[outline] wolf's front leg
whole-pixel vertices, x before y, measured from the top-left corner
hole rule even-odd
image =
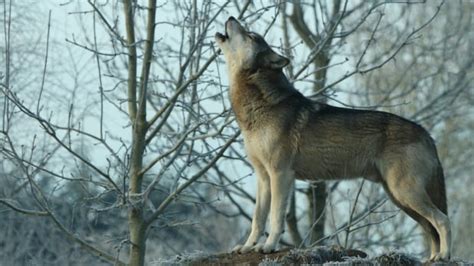
[[[265,229],[265,225],[267,218],[270,206],[270,200],[271,196],[270,191],[270,183],[269,176],[262,165],[253,163],[255,168],[257,176],[257,184],[256,203],[254,212],[252,222],[251,232],[247,240],[243,246],[241,245],[236,246],[232,251],[242,253],[246,253],[254,249],[259,249],[257,243]]]
[[[264,253],[269,253],[276,250],[276,247],[284,230],[284,219],[286,212],[289,197],[293,188],[294,180],[294,172],[291,170],[284,171],[278,171],[271,175],[270,181],[271,185],[271,198],[270,221],[270,232],[269,236],[260,251]]]

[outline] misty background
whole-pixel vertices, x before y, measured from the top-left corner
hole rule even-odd
[[[254,206],[255,176],[245,154],[241,137],[230,107],[226,66],[214,42],[214,33],[224,31],[224,23],[231,15],[239,18],[249,29],[262,35],[275,50],[292,60],[285,72],[297,89],[308,97],[339,106],[389,111],[415,121],[425,127],[435,140],[446,176],[449,215],[452,224],[454,257],[474,261],[474,193],[474,88],[474,1],[312,1],[177,1],[99,1],[31,1],[0,0],[0,111],[2,115],[0,137],[0,262],[7,265],[123,264],[140,265],[157,263],[164,258],[188,254],[226,252],[246,238]],[[336,245],[363,250],[373,255],[393,250],[409,253],[421,258],[427,254],[421,228],[390,202],[380,186],[361,180],[306,183],[298,180],[288,212],[286,230],[280,247],[309,247],[319,245]]]

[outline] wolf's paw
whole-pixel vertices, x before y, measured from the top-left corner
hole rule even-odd
[[[440,252],[441,253],[437,253],[431,256],[429,260],[430,262],[445,261],[449,261],[449,256],[450,258],[449,254],[445,254]]]
[[[243,246],[244,245],[240,245],[240,244],[236,246],[231,250],[231,253],[239,253]]]
[[[256,252],[262,252],[263,247],[263,243],[257,243],[257,244],[253,246],[252,250]]]
[[[261,248],[259,251],[260,252],[266,254],[274,252],[276,250],[276,246],[275,244],[271,244],[265,243]]]
[[[242,246],[239,252],[239,253],[243,254],[251,252],[253,250],[254,246],[249,246],[245,245],[243,246]]]
[[[232,249],[232,253],[237,253],[242,254],[247,253],[253,250],[255,246],[242,245],[238,245]]]

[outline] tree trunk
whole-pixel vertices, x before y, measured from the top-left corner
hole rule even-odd
[[[131,157],[130,162],[130,173],[129,196],[128,196],[130,204],[129,217],[130,251],[130,259],[129,264],[133,266],[140,266],[144,265],[146,245],[146,232],[147,226],[144,217],[144,203],[140,194],[142,193],[142,187],[143,175],[141,172],[143,164],[143,156],[145,144],[146,123],[144,114],[140,113],[132,127],[133,140]]]
[[[141,207],[139,208],[132,208],[129,214],[129,220],[130,240],[131,244],[130,253],[129,266],[140,266],[145,265],[146,238],[145,236],[146,232],[146,227],[143,222],[143,208]]]
[[[326,182],[321,181],[309,186],[306,194],[308,201],[308,205],[309,210],[308,214],[309,222],[311,230],[310,235],[310,244],[311,244],[323,238],[325,234],[325,209],[327,198]]]
[[[144,201],[142,195],[143,169],[143,159],[146,143],[145,143],[148,126],[146,119],[146,106],[147,88],[151,62],[155,28],[156,4],[156,0],[148,0],[147,27],[147,34],[145,40],[144,53],[140,81],[137,85],[137,59],[134,23],[134,6],[130,0],[124,2],[125,19],[127,35],[127,43],[129,52],[128,87],[129,115],[132,126],[132,144],[130,161],[129,184],[129,192],[128,197],[130,205],[129,214],[130,253],[129,264],[133,266],[141,266],[145,264],[146,239],[146,233],[149,223],[145,222],[144,211]]]
[[[290,199],[290,205],[288,213],[286,217],[286,219],[288,230],[294,246],[298,248],[302,243],[303,241],[298,229],[297,225],[296,208],[295,190],[293,187],[293,192]]]

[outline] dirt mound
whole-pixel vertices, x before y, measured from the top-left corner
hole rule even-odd
[[[353,249],[347,249],[337,246],[322,246],[309,249],[286,249],[270,254],[265,254],[254,252],[245,254],[225,253],[213,255],[201,254],[190,256],[178,256],[171,260],[158,262],[158,264],[165,264],[170,265],[175,264],[198,265],[294,265],[308,264],[313,265],[356,265],[360,266],[367,265],[446,265],[452,266],[463,265],[474,265],[471,263],[460,261],[456,261],[431,263],[427,262],[423,263],[417,259],[408,255],[396,252],[392,252],[375,257],[369,258],[365,252]]]

